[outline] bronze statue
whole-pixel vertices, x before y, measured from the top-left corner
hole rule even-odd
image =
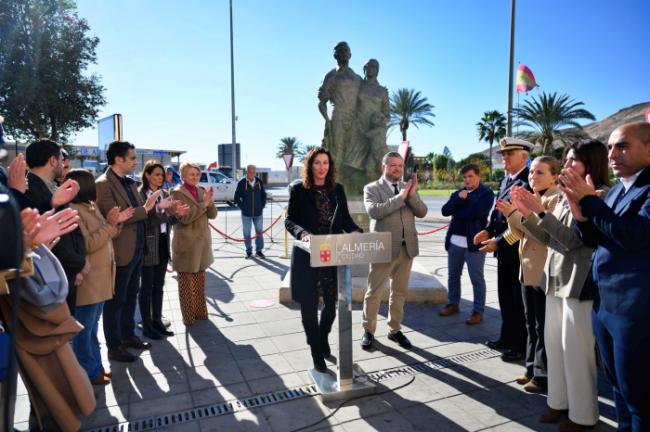
[[[389,111],[388,90],[378,83],[379,62],[371,58],[364,67],[364,80],[348,66],[351,55],[350,48],[346,42],[339,42],[334,49],[334,56],[339,66],[326,74],[318,93],[319,103],[319,111],[326,121],[323,144],[330,152],[337,165],[338,180],[344,185],[348,196],[361,197],[364,184],[379,177],[381,158],[387,151],[386,134]],[[328,102],[333,104],[331,119],[328,114]]]
[[[365,170],[368,179],[378,178],[380,174],[381,158],[389,151],[386,142],[387,123],[390,115],[388,89],[379,84],[377,78],[379,71],[379,62],[375,59],[369,59],[364,66],[364,73],[365,77],[358,98],[357,114],[361,145],[355,146],[358,150],[353,152],[348,159],[354,160],[355,168]]]
[[[338,167],[343,167],[347,149],[351,145],[354,138],[354,132],[355,114],[359,90],[363,79],[348,66],[351,55],[350,48],[346,42],[339,42],[334,49],[334,57],[337,61],[338,67],[327,73],[318,92],[319,103],[318,107],[321,114],[326,120],[323,144],[330,152]],[[330,119],[327,106],[328,101],[333,104],[332,114]],[[345,174],[341,169],[339,179],[345,186]]]

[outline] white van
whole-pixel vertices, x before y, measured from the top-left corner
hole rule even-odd
[[[237,185],[236,180],[232,179],[217,171],[202,171],[201,173],[199,185],[207,189],[212,187],[214,191],[213,197],[214,201],[224,201],[233,206],[234,197]]]

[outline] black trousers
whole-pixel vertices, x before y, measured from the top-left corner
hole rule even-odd
[[[165,278],[169,257],[167,246],[167,234],[161,234],[159,237],[159,264],[154,266],[142,266],[142,273],[141,286],[139,296],[139,306],[142,318],[143,328],[151,327],[153,321],[161,325],[163,300],[163,291]]]
[[[122,342],[133,337],[135,325],[134,316],[136,304],[140,287],[142,265],[142,251],[141,247],[136,246],[135,255],[129,264],[125,266],[118,266],[116,269],[115,286],[115,293],[112,299],[104,303],[103,312],[103,328],[107,347],[111,350],[119,348]]]
[[[502,321],[501,327],[500,340],[508,347],[513,350],[521,353],[525,352],[527,336],[523,309],[522,290],[519,278],[519,271],[520,265],[517,247],[507,247],[499,249],[497,259],[498,257],[497,277],[498,275],[498,296]]]
[[[527,334],[526,355],[525,359],[526,371],[526,376],[530,378],[534,378],[535,383],[539,385],[546,386],[547,376],[547,361],[544,340],[545,307],[546,295],[542,287],[524,285],[522,289],[524,312],[526,323]]]
[[[336,315],[336,294],[328,290],[323,290],[323,296],[324,306],[321,312],[320,323],[318,319],[318,313],[319,299],[316,295],[314,300],[301,302],[301,314],[302,322],[305,332],[307,338],[307,342],[313,351],[320,351],[330,332]]]

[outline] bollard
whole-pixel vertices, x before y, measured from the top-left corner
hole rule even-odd
[[[224,211],[225,215],[225,232],[227,235],[228,231],[228,213],[225,209]],[[227,236],[224,236],[225,243],[228,243],[228,240]]]
[[[289,259],[288,248],[288,232],[286,228],[285,227],[284,234],[284,255],[279,257],[279,258],[284,259]],[[286,218],[286,213],[285,216]]]

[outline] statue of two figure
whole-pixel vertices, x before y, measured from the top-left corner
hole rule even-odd
[[[384,154],[388,152],[386,141],[387,122],[390,114],[387,88],[380,85],[378,81],[379,63],[374,59],[368,60],[364,66],[364,75],[363,79],[349,67],[351,52],[347,42],[339,42],[334,49],[334,56],[339,66],[327,73],[318,92],[319,110],[326,122],[323,144],[331,153],[337,168],[337,180],[344,185],[348,196],[358,197],[362,195],[364,185],[379,178],[381,161]],[[328,113],[328,101],[333,105],[331,119]]]

